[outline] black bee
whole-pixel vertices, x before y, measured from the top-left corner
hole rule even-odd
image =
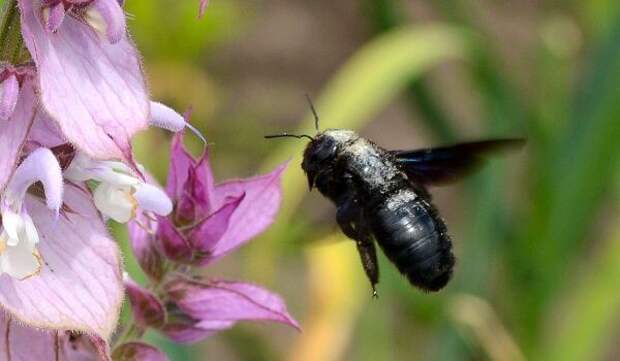
[[[309,138],[310,142],[304,152],[302,167],[307,176],[310,189],[315,187],[337,206],[337,222],[345,235],[356,242],[364,269],[376,296],[375,286],[378,282],[379,272],[374,241],[378,243],[386,255],[411,284],[425,291],[438,291],[446,285],[451,277],[455,261],[452,251],[452,243],[445,224],[432,203],[426,186],[454,180],[464,175],[482,161],[481,155],[521,145],[523,139],[498,139],[456,144],[451,146],[407,151],[397,150],[389,151],[362,137],[353,131],[342,129],[330,129],[318,132],[318,117],[312,106],[315,116],[317,131],[316,136],[284,134],[266,136],[266,138],[286,137]]]

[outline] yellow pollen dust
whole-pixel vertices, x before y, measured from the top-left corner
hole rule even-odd
[[[42,266],[44,262],[43,258],[37,249],[35,248],[32,254],[37,260],[38,264],[36,271],[29,275],[18,280],[22,281],[28,279],[32,277],[37,276],[41,273],[42,267]]]
[[[137,200],[134,195],[137,191],[133,189],[131,191],[126,193],[127,198],[130,203],[132,206],[131,214],[131,218],[129,219],[135,219],[137,214],[137,211],[139,204]]]

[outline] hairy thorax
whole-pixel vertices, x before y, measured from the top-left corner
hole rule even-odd
[[[380,148],[371,142],[363,138],[359,138],[343,150],[343,156],[347,158],[348,170],[359,182],[363,182],[365,190],[370,193],[378,192],[385,193],[391,188],[390,186],[402,176],[393,162],[385,155],[385,151]]]

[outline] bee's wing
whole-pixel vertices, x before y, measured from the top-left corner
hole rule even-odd
[[[411,180],[423,184],[439,184],[452,182],[468,174],[482,164],[487,155],[521,147],[525,143],[525,139],[495,139],[462,143],[449,146],[415,150],[397,150],[389,152],[396,158],[397,163]]]

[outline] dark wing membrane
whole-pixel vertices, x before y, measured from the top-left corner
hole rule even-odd
[[[494,153],[499,153],[520,147],[525,143],[525,139],[496,139],[472,142],[462,143],[449,146],[408,151],[398,150],[389,152],[396,158],[397,163],[412,181],[424,184],[439,184],[452,182],[468,174],[482,164],[487,155]]]

